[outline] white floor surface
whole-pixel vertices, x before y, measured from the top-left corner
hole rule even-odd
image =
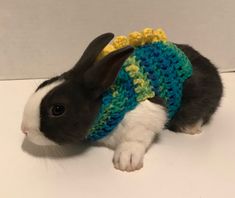
[[[184,134],[178,134],[167,131],[163,131],[160,135],[158,140],[151,148],[145,157],[145,161],[144,168],[139,171],[131,173],[121,172],[114,169],[111,161],[113,152],[105,148],[80,146],[76,147],[58,148],[43,149],[35,146],[24,140],[24,136],[20,130],[20,125],[23,107],[28,97],[41,80],[0,81],[0,89],[1,97],[0,107],[1,111],[0,116],[0,198],[7,198],[88,198],[92,197],[99,198],[172,198],[235,198],[235,73],[224,73],[222,76],[225,88],[225,94],[221,106],[215,115],[213,120],[210,125],[204,128],[202,134],[193,136]]]

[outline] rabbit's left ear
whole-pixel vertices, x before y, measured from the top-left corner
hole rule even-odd
[[[82,55],[80,59],[71,71],[78,72],[83,72],[87,70],[88,68],[92,66],[96,59],[99,54],[108,43],[113,39],[114,35],[113,33],[107,33],[103,34],[94,39],[87,47]]]
[[[129,46],[122,48],[113,52],[109,54],[99,61],[95,63],[92,67],[85,72],[84,76],[84,80],[85,86],[91,89],[96,92],[95,94],[96,96],[101,94],[108,88],[112,85],[116,78],[118,74],[118,73],[126,59],[131,55],[134,50],[134,48],[130,46]]]

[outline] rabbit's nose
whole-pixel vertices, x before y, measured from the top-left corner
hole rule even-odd
[[[27,135],[29,130],[28,129],[22,122],[21,129],[21,131],[26,135]]]

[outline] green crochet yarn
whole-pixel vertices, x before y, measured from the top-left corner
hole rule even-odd
[[[102,104],[98,115],[85,140],[95,141],[103,138],[113,131],[113,130],[120,122],[128,111],[132,110],[141,102],[147,99],[153,98],[156,95],[162,98],[166,103],[168,114],[168,118],[171,119],[175,114],[179,108],[181,103],[183,84],[185,80],[191,76],[192,72],[192,67],[190,62],[186,55],[175,45],[170,42],[159,41],[136,47],[132,55],[125,61],[114,83],[104,94],[102,100]]]

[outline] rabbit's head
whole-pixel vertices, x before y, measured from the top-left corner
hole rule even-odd
[[[76,65],[70,70],[59,76],[53,78],[42,83],[32,95],[29,99],[24,110],[22,125],[22,131],[26,134],[28,139],[34,143],[41,145],[55,144],[74,143],[80,142],[84,139],[98,114],[101,105],[103,93],[113,84],[123,63],[130,55],[133,51],[133,48],[129,46],[115,51],[109,54],[100,60],[97,60],[97,57],[105,46],[108,44],[113,37],[113,33],[107,33],[98,37],[91,42]]]

